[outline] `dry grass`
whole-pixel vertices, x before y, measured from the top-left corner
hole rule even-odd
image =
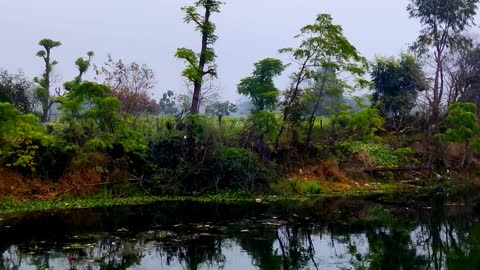
[[[298,170],[298,174],[297,176],[302,178],[305,182],[320,181],[324,181],[340,183],[352,183],[349,179],[342,171],[339,167],[337,162],[335,158],[330,158],[318,164],[306,166]]]
[[[74,195],[75,196],[92,195],[96,193],[103,187],[111,181],[127,180],[129,175],[127,171],[119,167],[115,167],[108,171],[107,167],[109,162],[105,155],[98,153],[93,153],[75,160],[72,164],[72,166],[57,183],[48,182],[37,180],[26,179],[17,173],[6,170],[0,170],[0,197],[9,196],[21,200],[25,199],[48,200],[54,199],[64,194]]]
[[[0,197],[9,196],[21,199],[28,198],[42,199],[45,197],[49,197],[56,192],[55,184],[50,183],[46,183],[38,180],[27,180],[22,177],[19,173],[17,173],[2,169],[0,172]]]

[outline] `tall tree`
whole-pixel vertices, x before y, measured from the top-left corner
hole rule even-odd
[[[419,19],[423,27],[417,40],[411,48],[419,55],[424,56],[430,56],[434,59],[435,72],[431,95],[427,96],[431,109],[431,120],[437,123],[440,119],[440,115],[445,86],[445,72],[444,68],[446,53],[450,50],[469,43],[469,39],[462,34],[467,28],[473,24],[477,9],[478,0],[412,0],[407,9],[411,18]]]
[[[280,75],[285,70],[286,66],[278,59],[267,58],[256,63],[252,76],[242,79],[237,88],[238,93],[243,95],[250,96],[255,111],[262,111],[266,109],[270,110],[274,110],[277,105],[280,92],[276,87],[273,80],[275,77]]]
[[[371,74],[373,85],[370,87],[374,90],[373,99],[373,106],[377,107],[384,116],[387,122],[387,126],[398,131],[400,127],[404,126],[406,119],[414,106],[419,92],[427,90],[428,84],[426,77],[418,60],[414,56],[406,54],[402,54],[399,59],[393,57],[389,58],[377,58],[374,63]]]
[[[184,20],[187,23],[194,23],[196,27],[196,30],[200,32],[202,36],[201,45],[201,51],[197,55],[193,50],[185,48],[179,48],[176,53],[176,57],[185,61],[187,65],[186,69],[183,72],[183,76],[193,83],[194,87],[190,112],[194,115],[199,113],[200,101],[203,81],[205,76],[217,77],[217,70],[215,62],[216,54],[212,47],[218,38],[215,34],[216,26],[211,21],[212,14],[220,12],[220,7],[223,3],[217,0],[199,0],[192,6],[183,7],[182,9],[186,14]],[[200,14],[199,9],[204,9],[204,14]]]
[[[51,59],[51,53],[54,48],[61,46],[61,42],[48,39],[42,39],[39,43],[39,45],[44,48],[36,53],[37,56],[43,59],[45,66],[44,72],[41,78],[35,78],[34,81],[39,84],[36,94],[37,98],[41,104],[42,108],[42,116],[41,118],[42,122],[48,122],[50,118],[50,112],[51,108],[55,101],[51,94],[52,80],[52,72],[54,67],[58,62]]]
[[[321,76],[320,89],[317,93],[317,104],[319,104],[330,79],[337,78],[339,73],[346,72],[358,76],[362,76],[368,68],[367,61],[359,54],[357,50],[347,39],[343,34],[342,26],[333,24],[333,18],[328,14],[319,14],[314,24],[308,25],[302,28],[299,35],[294,38],[302,39],[298,48],[289,48],[281,49],[280,52],[288,54],[299,67],[298,71],[292,74],[293,81],[290,88],[285,93],[285,98],[283,110],[283,122],[294,126],[300,124],[305,113],[305,109],[302,105],[302,99],[308,86],[312,84],[312,80],[318,77],[319,68],[325,72],[324,76]],[[308,113],[309,117],[309,122],[308,126],[309,132],[309,142],[318,105]],[[280,137],[284,131],[286,126],[283,124],[278,135],[276,146],[277,148]],[[326,76],[328,71],[336,76]],[[364,82],[359,78],[358,82]]]
[[[32,90],[32,82],[28,79],[25,76],[22,72],[15,74],[9,74],[7,70],[0,69],[0,102],[7,102],[13,104],[21,113],[26,114],[33,113],[35,106],[35,101]]]

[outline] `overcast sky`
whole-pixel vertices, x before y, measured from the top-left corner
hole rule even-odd
[[[20,68],[30,77],[41,75],[42,61],[34,55],[39,50],[38,41],[44,37],[61,41],[63,45],[54,51],[54,58],[60,62],[56,69],[64,80],[70,80],[77,74],[73,63],[76,59],[92,49],[96,54],[93,62],[100,64],[106,60],[108,52],[114,57],[146,64],[155,71],[157,84],[155,90],[156,95],[170,89],[180,91],[186,89],[180,73],[185,65],[174,57],[177,47],[193,48],[196,52],[200,47],[199,34],[193,31],[193,26],[184,24],[181,7],[193,3],[193,0],[84,0],[80,1],[58,0],[0,0],[0,68],[5,68],[13,72]],[[342,25],[346,36],[366,58],[371,59],[376,55],[396,55],[405,50],[418,34],[419,26],[415,20],[409,19],[406,9],[409,0],[226,0],[221,13],[212,17],[217,26],[219,39],[215,46],[218,55],[219,79],[224,98],[236,99],[236,84],[251,73],[254,62],[269,57],[276,57],[288,61],[285,57],[277,54],[278,49],[295,45],[294,37],[302,26],[313,22],[317,14],[324,13],[332,14],[335,23]],[[278,86],[283,90],[288,84],[288,73],[278,80]]]

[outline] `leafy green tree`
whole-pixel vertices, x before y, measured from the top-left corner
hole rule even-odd
[[[216,155],[216,166],[219,174],[222,181],[217,185],[217,189],[220,187],[226,189],[245,190],[253,192],[255,187],[255,183],[261,172],[262,167],[257,155],[248,150],[239,148],[227,148],[219,151]]]
[[[281,61],[277,59],[267,58],[256,63],[252,76],[242,79],[238,86],[237,90],[239,94],[245,95],[250,97],[255,111],[262,111],[266,109],[271,110],[275,110],[280,92],[276,87],[273,80],[275,77],[280,76],[286,67]]]
[[[427,90],[428,84],[426,77],[419,62],[414,56],[406,54],[401,54],[400,59],[390,58],[377,58],[374,63],[371,74],[373,85],[370,87],[374,90],[373,99],[373,106],[377,107],[385,117],[389,127],[396,130],[404,126],[412,109],[415,105],[417,98],[419,92]]]
[[[80,75],[76,77],[73,81],[66,83],[66,88],[70,89],[65,96],[58,99],[61,104],[60,110],[63,111],[62,126],[64,129],[62,133],[67,141],[77,147],[79,146],[91,151],[104,151],[113,148],[114,145],[121,145],[126,152],[137,151],[144,151],[146,147],[143,137],[133,130],[127,123],[128,118],[122,118],[122,104],[108,85],[94,83],[94,82],[83,81],[81,76],[87,71],[89,65],[85,68],[85,62],[77,60],[76,63]]]
[[[34,112],[36,102],[32,90],[32,82],[28,79],[25,76],[22,72],[15,74],[9,74],[7,70],[0,69],[0,102],[7,102],[13,104],[18,110],[24,114],[28,114]]]
[[[428,98],[432,112],[432,120],[437,123],[441,117],[440,113],[445,87],[445,58],[448,51],[467,44],[471,41],[463,35],[464,31],[473,24],[477,9],[478,0],[451,0],[447,1],[441,0],[411,0],[407,8],[411,18],[419,19],[423,27],[417,40],[413,45],[412,48],[416,53],[422,56],[430,56],[434,59],[435,72],[431,95]]]
[[[463,143],[465,148],[464,151],[464,156],[461,162],[461,166],[470,165],[472,158],[472,150],[480,153],[480,127],[477,116],[478,112],[477,106],[472,103],[457,103],[450,106],[446,121],[449,127],[443,136],[448,141],[452,142]]]
[[[163,93],[162,97],[159,101],[159,109],[161,114],[166,115],[173,115],[177,113],[178,113],[178,111],[175,94],[173,91],[170,90],[165,93]]]
[[[10,103],[0,103],[0,134],[0,165],[20,169],[26,169],[31,172],[35,172],[39,153],[39,148],[48,146],[54,144],[54,139],[50,136],[46,135],[46,128],[40,124],[38,118],[31,114],[23,114]]]
[[[341,144],[346,140],[351,140],[365,142],[379,141],[382,138],[378,137],[378,132],[383,131],[385,122],[378,109],[365,105],[361,97],[355,97],[356,107],[355,109],[351,106],[343,104],[340,107],[338,112],[334,112],[331,118],[332,124],[331,122],[332,130],[336,133],[331,136],[336,138],[338,142],[332,142]]]
[[[220,102],[218,101],[213,103],[206,106],[205,111],[206,115],[211,116],[229,116],[237,111],[237,106],[229,101]]]
[[[206,75],[216,77],[217,75],[217,70],[215,62],[216,54],[212,47],[212,45],[216,42],[217,38],[215,34],[216,26],[211,21],[212,14],[219,13],[222,2],[215,0],[197,0],[193,6],[182,7],[182,9],[186,14],[184,21],[187,23],[194,23],[196,27],[196,30],[200,32],[202,36],[200,53],[196,53],[190,49],[184,48],[179,48],[176,53],[176,57],[185,61],[188,67],[183,72],[183,76],[193,83],[194,89],[190,113],[195,115],[199,113],[200,101],[203,80]],[[198,9],[204,9],[204,15],[200,14]]]
[[[346,72],[358,76],[363,75],[368,67],[366,59],[360,56],[357,50],[347,39],[343,34],[343,30],[341,26],[333,24],[333,18],[328,14],[321,14],[317,16],[315,23],[303,27],[300,32],[295,38],[302,39],[298,48],[289,48],[281,49],[280,52],[290,55],[299,66],[298,71],[292,74],[293,81],[291,87],[285,94],[285,99],[283,109],[283,122],[297,127],[301,122],[305,114],[305,107],[302,106],[302,98],[305,93],[304,85],[318,77],[317,69],[322,69],[325,75],[330,72],[336,75],[341,72]],[[317,93],[317,102],[319,104],[327,86],[329,78],[338,78],[332,76],[321,76],[320,90]],[[318,105],[308,114],[309,116],[308,126],[310,138]],[[282,125],[278,136],[276,145],[278,145],[279,138],[284,131],[286,125]],[[365,83],[361,79],[357,82]]]
[[[278,135],[278,131],[282,125],[281,121],[274,112],[262,111],[258,111],[250,115],[249,120],[251,133],[254,137],[257,140],[261,143],[268,141],[273,142]]]
[[[54,67],[58,62],[51,59],[52,49],[61,46],[61,42],[48,39],[42,39],[39,43],[39,45],[44,48],[36,53],[37,56],[43,59],[45,65],[44,72],[41,78],[35,78],[34,81],[39,84],[36,94],[37,98],[41,104],[42,108],[42,114],[41,118],[42,122],[48,122],[50,118],[50,113],[52,105],[55,103],[55,100],[51,94],[52,78],[52,72]]]

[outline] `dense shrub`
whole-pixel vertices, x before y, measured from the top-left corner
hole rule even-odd
[[[216,166],[215,171],[218,180],[217,187],[222,189],[245,190],[253,190],[258,180],[262,180],[262,174],[264,169],[257,155],[246,149],[229,148],[219,150],[216,156]]]
[[[31,114],[23,115],[10,103],[0,103],[0,165],[17,169],[25,173],[35,173],[37,169],[38,160],[42,154],[40,151],[41,147],[47,147],[54,144],[54,137],[46,135],[46,127],[41,125],[37,117]]]

